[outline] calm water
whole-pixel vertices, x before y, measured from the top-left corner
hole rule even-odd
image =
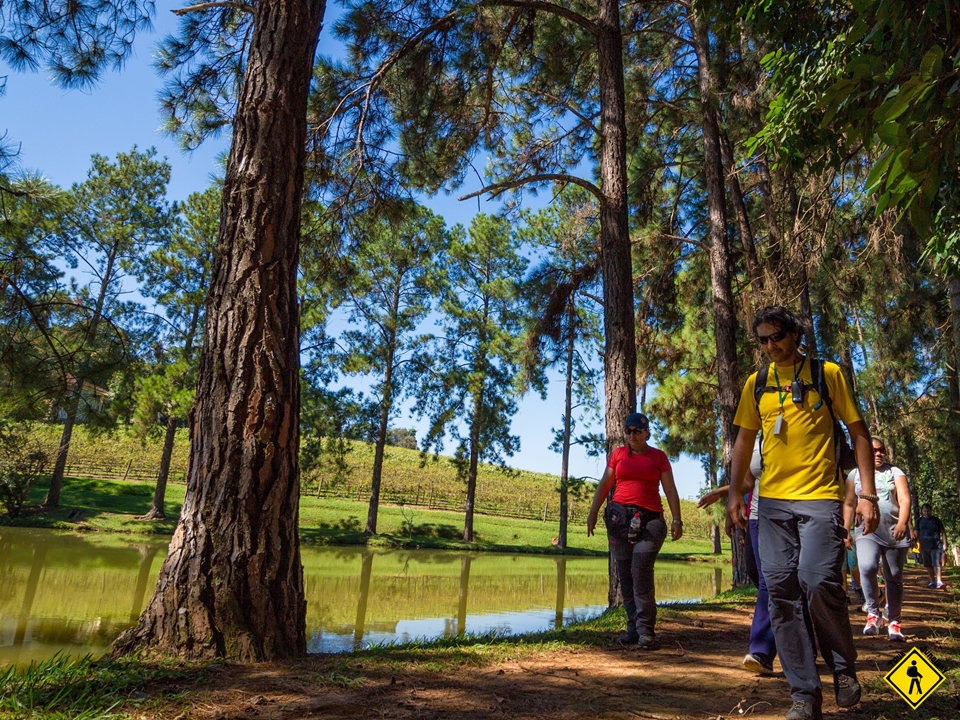
[[[312,652],[337,652],[380,642],[494,631],[516,633],[546,629],[603,611],[607,601],[607,560],[602,558],[566,558],[502,554],[464,554],[451,551],[371,551],[361,548],[302,548],[306,587],[308,648]],[[93,535],[68,535],[45,530],[0,528],[0,665],[41,660],[61,650],[75,655],[103,652],[119,633],[135,622],[152,592],[169,540]],[[700,563],[660,562],[656,565],[659,602],[691,600],[711,596],[729,585],[728,569]]]

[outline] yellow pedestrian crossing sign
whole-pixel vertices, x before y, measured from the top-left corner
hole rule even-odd
[[[945,678],[944,674],[917,648],[911,648],[884,677],[885,681],[915,710],[938,688]]]

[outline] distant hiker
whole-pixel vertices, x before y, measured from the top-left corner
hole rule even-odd
[[[907,668],[905,672],[907,676],[911,678],[910,688],[909,686],[908,694],[913,694],[913,688],[916,683],[917,694],[922,694],[920,683],[922,676],[917,667],[917,661],[913,660],[911,663],[911,667]]]
[[[773,671],[773,661],[776,655],[776,644],[770,620],[768,594],[762,571],[762,566],[758,544],[758,525],[757,512],[762,469],[759,439],[755,444],[749,470],[740,490],[749,492],[749,537],[758,572],[757,584],[758,590],[751,626],[748,652],[741,663],[745,669],[762,676],[771,675]],[[725,485],[703,496],[699,501],[697,507],[702,509],[708,507],[728,493],[729,486]],[[731,535],[731,526],[728,520],[726,530]]]
[[[681,509],[670,464],[665,453],[648,445],[650,434],[648,417],[640,413],[631,413],[624,419],[628,445],[615,449],[608,460],[606,470],[598,485],[587,521],[587,535],[592,535],[597,522],[598,511],[613,487],[613,496],[604,513],[611,555],[616,563],[627,620],[627,632],[616,641],[621,644],[636,644],[651,650],[655,645],[656,607],[654,585],[654,562],[667,534],[660,494],[661,485],[672,515],[671,539],[675,541],[682,537]]]
[[[944,587],[941,574],[942,559],[947,543],[944,525],[938,517],[932,515],[932,506],[928,503],[921,506],[921,517],[917,525],[917,532],[919,536],[921,560],[928,573],[930,579],[929,588],[939,589]]]
[[[784,307],[766,307],[756,315],[752,330],[771,363],[749,377],[743,389],[734,423],[740,427],[733,451],[728,507],[729,522],[745,529],[749,516],[739,489],[749,467],[754,441],[762,428],[762,481],[758,503],[759,545],[762,571],[768,590],[771,619],[781,665],[791,688],[793,702],[786,720],[817,720],[822,717],[822,690],[816,665],[814,641],[804,615],[807,610],[823,657],[833,673],[836,702],[841,708],[858,704],[862,692],[854,671],[856,658],[841,571],[846,533],[841,512],[845,488],[838,468],[841,430],[835,422],[838,417],[846,426],[852,439],[863,488],[855,513],[869,535],[878,523],[869,433],[838,365],[804,356],[799,349],[803,332],[799,320]]]
[[[904,589],[903,569],[912,539],[909,530],[910,505],[911,501],[906,477],[902,470],[886,462],[886,448],[881,440],[874,438],[872,442],[874,462],[876,493],[879,497],[878,508],[880,516],[879,524],[874,532],[866,535],[859,528],[856,534],[856,545],[862,586],[866,600],[867,616],[863,631],[864,635],[878,635],[887,620],[888,640],[904,642],[900,621]],[[862,492],[859,470],[855,469],[848,476],[848,493],[852,497]],[[878,573],[881,563],[885,582],[886,601],[886,620],[883,616],[878,581]]]

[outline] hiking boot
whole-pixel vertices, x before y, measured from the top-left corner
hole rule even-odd
[[[790,709],[785,716],[785,720],[822,720],[822,713],[820,708],[815,706],[813,702],[809,701],[794,701]]]
[[[659,647],[654,635],[644,633],[639,636],[637,643],[640,648],[650,650],[656,649]]]
[[[745,655],[742,663],[744,668],[758,675],[765,676],[773,675],[773,669],[772,660],[764,654],[759,653],[753,654],[749,653]]]
[[[878,635],[880,630],[884,627],[884,622],[883,617],[873,614],[868,614],[866,623],[863,629],[863,634],[869,636],[874,636]]]
[[[625,633],[616,639],[616,644],[623,646],[631,646],[637,644],[639,636],[636,630],[632,627],[628,627]]]
[[[844,708],[852,707],[860,702],[861,694],[861,687],[855,676],[856,675],[841,673],[834,673],[834,685],[836,702],[839,707]]]
[[[900,623],[896,621],[891,621],[888,625],[888,640],[896,642],[905,642],[905,638],[901,631]]]

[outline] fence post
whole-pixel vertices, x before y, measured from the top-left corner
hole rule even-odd
[[[431,487],[428,505],[428,509],[432,509],[433,505],[434,495],[434,489],[435,488]]]
[[[543,522],[546,522],[547,516],[548,503],[546,502],[544,503],[543,514]]]
[[[126,481],[134,458],[130,458],[128,461],[123,477],[122,481]]]

